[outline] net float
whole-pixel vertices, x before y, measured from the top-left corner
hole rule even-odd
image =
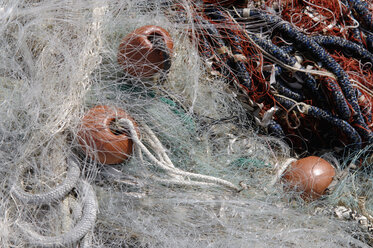
[[[122,109],[110,106],[99,105],[92,108],[86,113],[82,119],[80,128],[77,134],[79,143],[86,154],[93,159],[103,164],[118,164],[124,161],[130,157],[133,151],[133,142],[125,128],[118,126],[118,119],[125,118],[131,120],[137,129],[137,125],[131,116],[130,116]]]
[[[335,169],[330,163],[323,159],[319,157],[313,156],[308,156],[310,157],[303,158],[296,161],[291,164],[284,173],[282,177],[283,181],[286,183],[288,188],[302,192],[302,196],[306,198],[316,199],[322,195],[325,191],[332,181],[335,174]]]
[[[171,65],[171,57],[173,50],[173,42],[169,33],[161,27],[153,25],[146,25],[135,30],[123,38],[119,46],[118,58],[118,62],[123,68],[125,72],[134,77],[143,78],[150,78],[159,73],[167,73]]]

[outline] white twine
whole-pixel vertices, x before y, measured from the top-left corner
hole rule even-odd
[[[173,177],[173,180],[167,181],[167,183],[177,183],[183,185],[197,185],[204,186],[212,184],[219,185],[238,191],[242,190],[230,182],[216,177],[199,174],[195,173],[187,172],[175,167],[170,159],[161,143],[155,135],[150,128],[144,125],[144,130],[148,135],[149,144],[153,147],[150,147],[156,152],[159,159],[157,159],[139,139],[135,128],[131,120],[124,118],[118,120],[120,125],[124,128],[129,131],[130,137],[135,144],[150,160],[155,165],[163,170],[165,170],[169,175]],[[198,180],[193,182],[191,179]],[[189,178],[187,180],[183,178],[183,177]]]

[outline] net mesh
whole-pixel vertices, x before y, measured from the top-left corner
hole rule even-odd
[[[338,129],[332,135],[325,131],[333,126],[329,123],[294,111],[277,100],[271,90],[274,65],[283,68],[282,80],[292,82],[296,76],[295,66],[263,49],[262,38],[275,33],[268,20],[264,21],[257,16],[247,19],[236,16],[244,7],[268,12],[290,22],[306,33],[319,34],[326,28],[326,34],[351,39],[353,28],[345,29],[359,22],[365,27],[361,30],[362,44],[369,48],[369,25],[365,14],[355,20],[348,12],[347,3],[336,1],[269,1],[265,2],[164,0],[158,1],[134,0],[114,1],[108,0],[68,1],[15,0],[0,2],[0,116],[0,157],[2,164],[0,168],[0,247],[248,247],[366,247],[372,244],[370,231],[359,223],[358,215],[369,219],[373,207],[370,168],[372,162],[370,141],[364,138],[360,149],[355,149],[350,137]],[[83,150],[79,134],[84,117],[90,109],[99,105],[110,106],[114,111],[123,110],[136,122],[135,128],[126,122],[123,134],[132,135],[134,149],[130,159],[115,165],[103,165]],[[299,192],[285,189],[276,174],[289,157],[300,157],[310,154],[321,155],[336,168],[339,180],[331,191],[316,202],[304,199]],[[371,130],[371,64],[337,51],[329,51],[361,92],[359,104],[365,122]],[[134,55],[121,63],[117,52],[124,37],[132,36],[126,44],[145,38],[132,32],[146,25],[156,25],[167,31],[173,42],[172,50],[162,38],[162,31],[154,31],[146,36],[156,48],[142,53],[136,60]],[[322,78],[333,79],[327,84],[331,89],[340,83],[323,69],[316,69],[317,60],[306,62],[301,66],[313,65]],[[283,36],[274,35],[271,42],[284,50],[291,45]],[[269,125],[274,119],[282,125],[284,137],[270,131]],[[304,103],[318,107],[312,91],[308,89]],[[333,209],[338,206],[346,207],[346,217],[337,218]],[[319,147],[320,143],[335,136],[340,138]],[[346,120],[355,130],[360,123]],[[153,62],[153,51],[163,60]],[[317,127],[321,127],[320,132],[308,137]],[[90,147],[93,153],[100,152],[98,147]],[[347,149],[342,145],[345,141],[353,148]],[[282,108],[271,115],[272,107]],[[152,68],[156,75],[146,75]],[[350,5],[360,7],[357,2],[351,1]],[[299,11],[307,7],[309,12]]]

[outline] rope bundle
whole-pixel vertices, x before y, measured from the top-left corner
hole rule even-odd
[[[312,153],[321,149],[327,149],[357,151],[363,148],[369,150],[373,140],[373,124],[372,120],[373,88],[372,69],[373,57],[370,41],[372,29],[372,15],[367,9],[372,9],[372,3],[358,1],[321,1],[311,2],[303,1],[281,2],[267,1],[258,6],[248,6],[240,0],[223,6],[217,3],[194,4],[195,10],[194,22],[198,31],[194,37],[202,57],[208,60],[213,70],[241,89],[246,94],[254,109],[257,109],[255,119],[262,120],[269,110],[276,109],[271,119],[261,126],[269,133],[286,138],[297,152]]]

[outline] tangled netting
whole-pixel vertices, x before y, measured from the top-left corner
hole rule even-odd
[[[276,1],[120,0],[2,0],[0,4],[0,139],[0,247],[368,247],[373,245],[373,184],[371,176],[372,154],[372,2],[354,0]],[[87,113],[96,106],[106,106],[115,113],[125,111],[128,115],[113,120],[109,129],[115,135],[127,135],[133,146],[127,160],[116,164],[101,164],[94,155],[102,151],[81,140],[82,123]],[[321,156],[333,165],[336,175],[326,194],[314,201],[287,187],[281,176],[288,166],[297,159],[310,154]],[[134,30],[147,25],[155,25],[168,31],[174,46],[159,37],[163,30],[146,37],[161,50],[156,53],[163,60],[157,65],[148,54],[133,61],[118,53],[124,41],[136,41]]]
[[[355,151],[372,145],[372,108],[373,90],[372,71],[373,55],[371,35],[373,31],[372,20],[372,3],[363,1],[339,1],[270,1],[258,2],[236,1],[232,4],[227,4],[221,1],[221,5],[212,3],[195,6],[196,12],[194,18],[197,28],[196,34],[201,56],[210,60],[211,69],[216,71],[245,92],[251,100],[250,106],[257,110],[255,118],[258,124],[268,132],[279,137],[286,137],[295,150],[311,152],[322,149],[332,149],[346,151],[345,147]]]

